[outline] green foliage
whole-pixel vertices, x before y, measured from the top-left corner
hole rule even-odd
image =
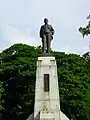
[[[0,80],[0,113],[1,113],[3,109],[3,105],[2,105],[4,102],[3,98],[2,100],[4,91],[3,84]]]
[[[79,31],[83,36],[83,38],[86,34],[87,37],[90,33],[90,21],[89,21],[87,26],[85,27],[81,27],[80,26]],[[90,15],[86,18],[89,19],[90,19]]]
[[[4,107],[5,108],[4,113],[5,118],[7,118],[8,115],[12,115],[21,116],[25,114],[26,117],[28,114],[33,112],[34,97],[35,85],[36,63],[37,57],[41,52],[40,47],[38,48],[28,46],[28,45],[17,44],[3,51],[0,56],[1,57],[0,62],[0,79],[4,84],[5,93],[4,98],[5,102]]]
[[[3,51],[0,55],[0,79],[1,83],[0,90],[2,89],[5,91],[0,92],[1,98],[4,100],[3,104],[2,105],[0,100],[0,104],[1,106],[0,108],[3,107],[3,114],[2,116],[4,120],[19,119],[26,119],[29,115],[29,114],[33,113],[34,107],[35,88],[36,72],[36,65],[37,57],[41,55],[41,48],[40,46],[36,48],[32,46],[30,46],[23,44],[16,44]],[[89,110],[90,100],[90,96],[89,94],[90,88],[89,84],[90,80],[88,62],[84,57],[80,57],[79,55],[71,54],[68,55],[62,52],[53,52],[53,54],[56,58],[58,70],[59,92],[60,91],[61,110],[71,119],[76,120],[89,120],[90,116],[89,117],[90,112]],[[3,96],[2,97],[2,92],[3,92]]]
[[[90,79],[89,78],[85,59],[77,55],[72,54],[66,55],[64,54],[66,53],[58,53],[58,54],[56,53],[55,55],[56,57],[58,69],[59,84],[60,90],[59,89],[60,93],[61,105],[61,110],[71,119],[75,118],[75,120],[82,120],[80,119],[85,120],[83,119],[88,120],[89,120],[87,116],[87,114],[90,114],[86,112],[88,111],[85,111],[86,106],[85,103],[87,103],[86,96],[86,94],[87,92]]]
[[[87,28],[80,27],[79,30],[83,36],[83,38],[86,34],[87,37],[90,33],[90,28],[86,27]]]

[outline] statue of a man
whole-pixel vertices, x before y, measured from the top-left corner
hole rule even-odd
[[[53,38],[54,30],[52,26],[48,24],[48,19],[46,18],[45,17],[44,22],[45,23],[42,27],[41,25],[40,32],[40,36],[42,39],[43,54],[44,53],[50,53],[50,49],[51,41]]]

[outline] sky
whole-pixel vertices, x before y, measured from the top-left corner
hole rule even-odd
[[[41,40],[39,36],[39,33],[40,27],[43,23],[43,20],[45,17],[49,19],[49,24],[50,24],[54,27],[55,31],[54,40],[53,38],[52,44],[52,48],[53,50],[62,52],[79,54],[81,55],[86,52],[90,50],[89,46],[90,42],[90,36],[86,37],[83,39],[82,35],[79,33],[78,28],[81,26],[85,27],[88,22],[86,19],[87,17],[90,13],[90,0],[0,0],[0,51],[1,51],[9,47],[14,44],[18,43],[22,43],[27,44],[31,46],[37,46],[41,45]]]

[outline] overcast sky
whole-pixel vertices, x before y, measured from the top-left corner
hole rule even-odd
[[[89,46],[90,42],[90,36],[86,37],[83,39],[81,35],[78,31],[78,28],[81,26],[85,26],[87,23],[86,17],[90,14],[90,0],[0,0],[0,51],[7,48],[16,43],[23,43],[36,46],[41,44],[41,40],[39,37],[39,31],[40,27],[43,23],[44,16],[45,18],[46,16],[49,20],[49,23],[54,27],[55,31],[54,39],[52,43],[52,46],[53,50],[63,51],[67,53],[73,53],[82,54],[85,52],[90,50]]]

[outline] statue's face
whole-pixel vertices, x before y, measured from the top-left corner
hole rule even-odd
[[[45,25],[46,24],[48,23],[48,19],[46,17],[44,20]]]

